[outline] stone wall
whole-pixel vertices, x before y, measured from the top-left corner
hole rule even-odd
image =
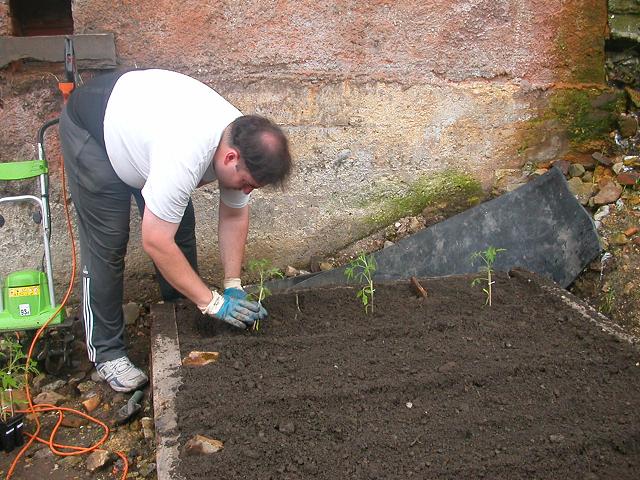
[[[608,16],[609,38],[607,43],[606,56],[607,75],[609,80],[627,85],[636,89],[640,88],[640,0],[609,0],[608,4],[609,18]]]
[[[297,167],[286,191],[255,191],[248,257],[270,257],[276,266],[305,265],[311,255],[331,252],[367,233],[372,227],[370,220],[381,204],[377,199],[401,197],[418,181],[443,171],[465,172],[489,190],[497,170],[519,168],[528,161],[547,162],[564,157],[571,148],[564,123],[548,116],[551,97],[569,89],[594,90],[596,98],[604,89],[604,38],[607,21],[606,2],[595,0],[500,0],[296,1],[256,0],[245,2],[187,0],[173,1],[78,0],[73,2],[75,33],[115,32],[118,61],[123,66],[170,68],[194,76],[220,92],[246,113],[258,113],[271,117],[289,133]],[[23,61],[0,70],[1,105],[0,161],[17,160],[34,154],[34,136],[39,125],[59,112],[60,103],[53,75],[61,75],[62,66]],[[212,187],[195,194],[203,275],[215,283],[220,277],[215,236],[217,193]],[[56,224],[54,258],[62,278],[68,271],[68,244],[64,239],[56,138],[50,147],[54,209]],[[139,246],[138,225],[134,220],[128,272],[134,286],[149,278],[152,270]],[[30,251],[21,234],[9,241],[3,232],[2,253]],[[5,2],[0,1],[0,14],[10,15]],[[83,71],[84,79],[96,72]],[[15,269],[16,261],[4,268]]]

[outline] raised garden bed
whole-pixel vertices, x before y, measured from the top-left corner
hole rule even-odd
[[[429,293],[425,300],[418,297],[408,282],[377,286],[374,313],[366,315],[352,288],[341,287],[275,295],[266,300],[270,318],[257,333],[238,333],[215,325],[187,306],[176,312],[181,359],[193,350],[220,351],[219,360],[203,367],[181,367],[182,385],[176,397],[180,456],[173,478],[326,479],[433,478],[637,479],[640,465],[640,355],[632,340],[603,330],[605,320],[554,285],[529,273],[498,274],[491,307],[483,306],[485,297],[480,287],[470,287],[472,276],[420,280]],[[222,451],[206,456],[185,454],[184,446],[196,433],[225,442]]]

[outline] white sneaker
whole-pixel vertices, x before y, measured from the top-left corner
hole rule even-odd
[[[112,360],[96,364],[96,370],[100,378],[108,382],[112,389],[118,392],[130,392],[144,385],[148,382],[148,378],[144,372],[133,365],[127,356],[125,356]]]

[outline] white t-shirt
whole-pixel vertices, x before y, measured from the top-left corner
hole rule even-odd
[[[201,181],[211,181],[216,179],[212,159],[225,128],[242,113],[212,89],[197,80],[179,73],[163,70],[130,71],[120,77],[114,87],[107,103],[104,120],[104,140],[109,159],[117,175],[127,184],[135,188],[141,188],[147,207],[162,220],[173,223],[180,223],[191,195]],[[250,196],[239,190],[227,189],[220,187],[221,201],[233,208],[243,208],[249,201]]]

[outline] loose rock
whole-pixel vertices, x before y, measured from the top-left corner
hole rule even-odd
[[[619,246],[627,244],[630,241],[624,233],[619,233],[615,235],[610,239],[610,244]]]
[[[44,459],[53,458],[54,456],[53,452],[48,448],[41,448],[34,453],[32,457],[33,460],[39,460]]]
[[[290,422],[284,422],[278,425],[278,430],[282,433],[287,434],[287,435],[295,433],[295,427],[294,423],[289,421]]]
[[[49,378],[46,374],[42,373],[41,373],[34,378],[32,382],[33,389],[36,391],[40,391],[43,385],[45,385]]]
[[[77,389],[83,394],[87,393],[95,389],[97,384],[93,381],[86,381],[79,384],[78,383]]]
[[[214,362],[218,360],[220,354],[217,352],[192,351],[182,360],[182,364],[186,366],[203,366]]]
[[[585,169],[583,165],[579,164],[571,164],[568,172],[569,176],[573,178],[574,177],[581,177],[585,174]]]
[[[138,319],[140,315],[140,307],[137,303],[133,302],[129,302],[123,306],[123,310],[125,325],[134,325]]]
[[[68,428],[78,428],[87,424],[88,424],[88,420],[86,418],[76,415],[66,414],[62,420],[61,425]]]
[[[631,227],[624,231],[624,234],[628,237],[630,237],[637,233],[640,229],[637,227]]]
[[[596,160],[599,163],[606,166],[609,166],[613,163],[610,159],[599,152],[595,152],[592,154],[592,158]]]
[[[619,163],[615,163],[612,167],[613,172],[617,175],[621,173],[625,167],[623,163],[621,162],[617,162]]]
[[[593,197],[593,201],[595,205],[601,205],[613,203],[619,198],[622,192],[622,188],[618,185],[610,181],[600,190],[597,195]]]
[[[67,398],[63,395],[56,392],[51,391],[49,392],[43,392],[39,394],[33,399],[33,403],[37,405],[42,404],[49,404],[57,406],[63,403]]]
[[[151,417],[143,417],[140,421],[143,433],[144,439],[150,440],[155,437],[154,422]]]
[[[620,185],[631,186],[635,185],[640,179],[640,172],[622,172],[618,174],[616,180]]]
[[[320,271],[326,271],[334,269],[332,263],[325,261],[322,262],[321,261],[319,265]]]
[[[189,440],[185,446],[186,453],[190,455],[210,454],[218,452],[223,449],[224,445],[222,441],[212,439],[202,435],[196,435]]]
[[[631,155],[629,156],[625,156],[623,159],[623,163],[625,166],[632,167],[640,167],[640,156],[635,155]]]
[[[72,455],[70,456],[64,457],[56,463],[65,466],[69,468],[74,468],[78,466],[82,463],[83,459],[82,460],[82,456],[76,455]]]
[[[310,258],[309,266],[310,270],[312,273],[316,273],[320,271],[320,264],[323,260],[322,256],[314,255]]]
[[[558,160],[553,163],[553,165],[560,169],[564,175],[568,175],[570,165],[571,165],[568,161],[564,160]]]
[[[92,394],[94,395],[90,395],[87,399],[82,402],[82,404],[87,412],[89,413],[96,409],[100,404],[101,404],[102,400],[101,396],[98,394]]]
[[[285,276],[288,277],[294,277],[299,275],[300,274],[299,270],[291,266],[287,266],[285,270]]]
[[[575,195],[577,199],[582,205],[586,205],[592,196],[594,189],[593,184],[584,182],[578,177],[574,177],[567,182],[569,189],[573,195]]]
[[[595,222],[599,222],[603,219],[610,214],[610,207],[607,205],[603,205],[597,210],[593,217]]]
[[[89,472],[93,472],[105,466],[109,462],[111,458],[109,452],[101,449],[97,449],[92,452],[87,458],[86,463],[86,467]]]
[[[41,391],[44,392],[48,392],[55,391],[64,386],[66,383],[65,381],[60,379],[50,383],[43,386],[42,385]]]

